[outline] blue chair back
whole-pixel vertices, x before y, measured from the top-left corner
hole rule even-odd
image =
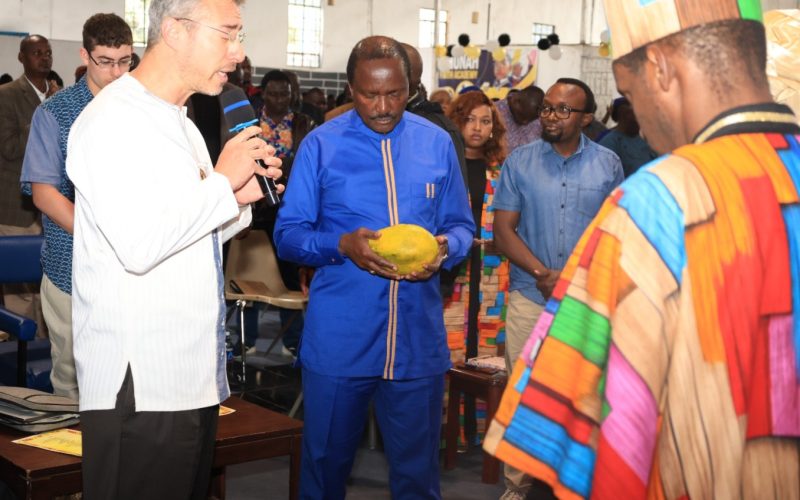
[[[31,283],[40,283],[43,273],[41,263],[41,251],[44,240],[42,235],[25,235],[21,236],[0,236],[0,284]],[[27,342],[35,339],[37,326],[34,320],[13,313],[2,306],[2,296],[0,296],[0,329],[17,338],[17,385],[25,387],[27,380]]]
[[[42,280],[41,251],[44,240],[43,235],[25,235],[23,236],[0,236],[0,284],[17,283],[38,283]]]

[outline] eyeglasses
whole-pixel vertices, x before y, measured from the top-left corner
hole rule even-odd
[[[227,31],[187,18],[174,18],[180,21],[188,21],[216,31],[225,35],[225,38],[231,43],[237,42],[241,44],[245,38],[245,33],[243,29],[236,31]]]
[[[566,104],[560,104],[554,107],[548,104],[543,104],[539,112],[540,117],[544,118],[548,117],[551,113],[555,113],[555,116],[560,119],[568,119],[573,112],[587,113],[591,111],[584,109],[575,109]]]
[[[108,70],[115,66],[119,67],[122,71],[128,69],[132,64],[134,60],[130,57],[126,57],[119,60],[118,61],[107,59],[102,58],[98,61],[93,58],[91,54],[87,52],[89,58],[93,63],[99,67],[104,70]]]

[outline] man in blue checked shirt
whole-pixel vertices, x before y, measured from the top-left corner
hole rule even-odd
[[[45,241],[42,251],[43,275],[41,290],[43,315],[49,331],[53,365],[50,378],[56,394],[78,400],[78,385],[72,349],[72,255],[74,211],[74,188],[66,173],[67,140],[73,123],[81,112],[101,89],[129,70],[132,60],[132,33],[126,22],[116,14],[95,14],[86,21],[83,28],[83,45],[80,50],[80,56],[87,69],[86,74],[73,85],[44,102],[34,113],[22,168],[21,183],[23,193],[32,196],[34,204],[43,214],[43,229]]]
[[[494,231],[496,248],[511,260],[509,299],[506,322],[506,364],[509,373],[551,295],[561,270],[583,232],[595,215],[606,197],[623,179],[622,165],[617,155],[587,138],[581,131],[592,119],[596,106],[592,91],[583,81],[563,77],[546,92],[540,112],[543,138],[516,149],[505,161],[494,197]],[[524,499],[532,480],[506,464],[505,471],[506,491],[501,500]]]

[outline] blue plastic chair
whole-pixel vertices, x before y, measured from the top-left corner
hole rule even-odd
[[[33,236],[0,236],[0,284],[40,283],[42,276],[42,269],[40,261],[41,251],[44,240],[42,234]],[[34,340],[37,329],[37,325],[34,320],[9,311],[3,305],[1,293],[0,296],[0,330],[4,331],[17,339],[17,386],[27,386],[27,342]]]

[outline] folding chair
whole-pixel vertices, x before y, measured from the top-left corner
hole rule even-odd
[[[240,320],[241,362],[241,372],[239,376],[243,389],[246,384],[246,369],[248,365],[260,369],[292,365],[295,359],[273,352],[290,324],[304,313],[308,299],[302,292],[288,290],[285,285],[281,276],[274,250],[265,232],[253,229],[245,238],[231,240],[226,267],[226,289],[225,296],[227,300],[235,301]],[[248,362],[245,344],[244,317],[244,309],[256,302],[296,311],[290,322],[283,326],[262,355],[255,356]],[[302,400],[302,391],[289,412],[290,417],[297,411]]]
[[[27,235],[23,236],[0,236],[0,284],[37,283],[41,282],[43,272],[40,261],[41,251],[44,239],[42,235]],[[4,331],[17,339],[17,386],[27,387],[26,379],[27,363],[27,342],[34,340],[37,329],[37,325],[34,320],[14,313],[5,308],[0,293],[0,330]]]

